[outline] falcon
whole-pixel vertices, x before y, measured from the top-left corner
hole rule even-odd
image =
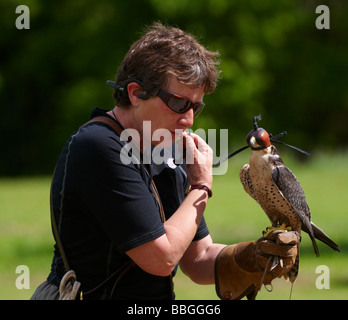
[[[247,136],[247,144],[252,149],[249,164],[245,164],[240,171],[240,179],[245,191],[259,204],[266,214],[273,225],[267,228],[267,233],[263,233],[265,238],[270,231],[275,229],[292,230],[301,234],[301,230],[305,231],[309,236],[312,242],[315,254],[319,257],[319,250],[315,239],[322,241],[334,250],[340,252],[338,245],[334,242],[318,227],[311,220],[311,213],[303,190],[298,180],[291,170],[284,164],[275,146],[271,144],[271,140],[274,141],[264,129],[258,127],[254,117],[254,129]],[[296,280],[298,274],[299,262],[299,254],[293,267],[285,277],[292,283]]]

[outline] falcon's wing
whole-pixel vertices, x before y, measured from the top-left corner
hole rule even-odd
[[[284,196],[303,220],[306,219],[310,221],[311,217],[310,210],[307,204],[306,198],[303,190],[298,180],[291,170],[284,165],[277,165],[272,171],[272,178],[275,183]]]
[[[310,210],[308,206],[304,192],[298,180],[291,170],[288,168],[281,162],[281,164],[276,165],[274,169],[272,169],[272,178],[283,195],[291,205],[300,218],[302,222],[302,230],[308,233],[312,241],[314,249],[317,255],[319,254],[317,246],[315,242],[315,238],[313,230],[311,223],[311,217]]]

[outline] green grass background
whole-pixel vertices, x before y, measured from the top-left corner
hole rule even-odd
[[[347,231],[348,221],[348,153],[341,153],[333,158],[320,154],[314,154],[308,162],[296,162],[289,154],[282,158],[296,175],[304,188],[312,214],[312,220],[340,245],[342,253],[337,253],[319,242],[320,257],[316,258],[307,234],[302,235],[299,277],[293,287],[291,298],[295,300],[310,299],[348,299],[348,235]],[[0,178],[0,299],[29,299],[39,284],[46,279],[50,269],[53,247],[49,213],[49,197],[50,177],[22,177],[20,178]],[[205,215],[211,234],[215,242],[227,244],[255,239],[261,236],[261,231],[270,224],[266,216],[254,200],[245,193],[239,180],[239,168],[248,161],[248,151],[230,160],[227,174],[214,177],[214,196],[210,199]],[[174,280],[177,300],[193,299],[218,299],[213,285],[203,286],[195,284],[179,271]],[[262,288],[257,299],[289,299],[291,285],[283,279],[276,279],[273,283],[273,291],[269,292]],[[17,276],[16,267],[20,265],[27,265],[30,270],[30,289],[17,289],[15,284]],[[315,269],[320,265],[329,266],[330,276],[330,289],[316,289],[316,281],[319,275]]]

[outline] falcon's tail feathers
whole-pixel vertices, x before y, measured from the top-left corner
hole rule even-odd
[[[329,238],[323,231],[312,222],[311,223],[312,227],[315,237],[316,238],[326,244],[334,250],[338,252],[340,252],[339,247],[336,243]]]
[[[313,237],[309,234],[311,239],[314,251],[317,257],[318,257],[320,256],[318,247],[314,237]]]
[[[317,227],[312,225],[314,224],[310,221],[304,221],[306,222],[302,223],[302,230],[306,232],[309,236],[312,242],[313,248],[316,255],[318,257],[320,256],[318,247],[315,239],[316,237],[314,230],[314,227]],[[319,227],[318,229],[320,230]]]

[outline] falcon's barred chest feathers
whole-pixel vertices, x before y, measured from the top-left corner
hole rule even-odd
[[[319,257],[319,251],[315,239],[316,238],[322,241],[338,252],[339,250],[338,245],[333,242],[326,234],[311,221],[311,215],[304,192],[298,180],[291,170],[285,166],[275,146],[272,145],[268,133],[263,129],[257,127],[255,119],[254,121],[255,129],[248,134],[247,141],[252,150],[249,163],[244,165],[240,171],[240,180],[246,192],[258,202],[267,215],[271,222],[273,227],[291,227],[291,231],[296,231],[300,234],[302,230],[308,233],[311,239],[315,253]],[[293,268],[285,277],[290,279],[292,283],[296,280],[299,264],[299,257],[298,255]]]
[[[283,175],[282,180],[288,180],[294,178],[297,180],[290,170],[286,168],[277,152],[275,147],[271,146],[269,150],[264,149],[260,152],[265,153],[260,156],[252,152],[250,159],[250,164],[245,164],[241,170],[240,178],[245,190],[258,202],[266,213],[272,223],[272,226],[276,227],[284,223],[288,226],[292,226],[293,231],[301,231],[301,220],[290,203],[279,189],[276,182],[281,182],[281,171]],[[306,209],[301,213],[310,217],[310,212],[304,197],[298,200],[298,205],[303,207]],[[296,197],[294,199],[296,202]]]

